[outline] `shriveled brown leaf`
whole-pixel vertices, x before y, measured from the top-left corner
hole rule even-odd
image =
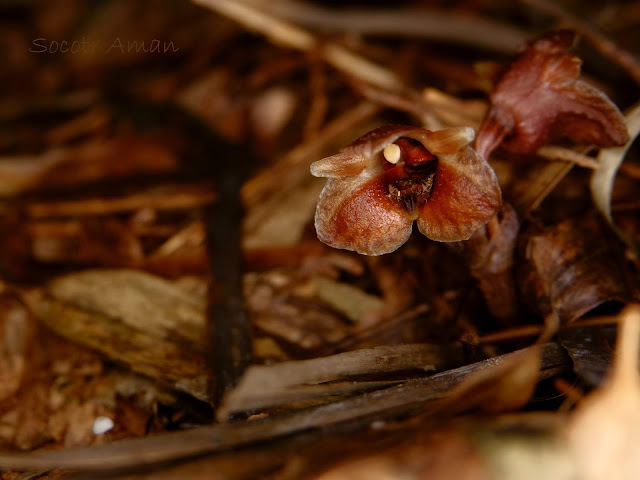
[[[521,257],[525,263],[519,267],[518,274],[521,288],[532,303],[545,314],[554,312],[562,322],[574,320],[599,305],[609,300],[625,301],[631,298],[632,294],[628,289],[624,262],[616,249],[616,242],[597,218],[589,217],[583,218],[574,218],[543,229],[532,228],[525,234],[522,242]]]

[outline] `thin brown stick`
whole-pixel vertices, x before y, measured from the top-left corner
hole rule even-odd
[[[444,128],[442,123],[434,114],[420,95],[410,93],[406,94],[402,94],[382,89],[367,84],[359,83],[355,85],[360,94],[364,97],[379,104],[401,111],[404,111],[417,117],[424,126],[433,130]]]
[[[283,184],[288,185],[286,178],[290,175],[297,174],[301,169],[297,168],[303,163],[310,164],[325,146],[334,142],[345,132],[370,119],[380,111],[380,107],[365,100],[333,120],[312,138],[295,147],[273,165],[254,176],[243,185],[241,193],[244,202],[250,209],[255,204],[273,193],[274,188],[281,189]],[[305,176],[309,173],[306,167],[303,171]]]
[[[484,335],[479,338],[480,344],[493,343],[531,337],[537,336],[543,333],[546,327],[542,325],[528,325],[504,330]],[[589,327],[592,326],[601,326],[619,323],[619,318],[615,316],[604,316],[602,317],[590,318],[578,320],[569,324],[560,326],[560,330]]]

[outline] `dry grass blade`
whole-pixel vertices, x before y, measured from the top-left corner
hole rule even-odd
[[[602,149],[599,154],[598,159],[599,167],[594,173],[591,180],[591,191],[595,204],[598,209],[613,226],[613,220],[611,214],[611,196],[616,174],[619,167],[623,161],[628,150],[640,133],[640,103],[637,103],[629,112],[625,117],[629,134],[631,138],[624,146]]]
[[[322,55],[328,63],[350,76],[383,88],[394,90],[402,89],[402,84],[396,75],[391,71],[355,54],[344,47],[334,44],[320,44],[311,33],[271,15],[256,9],[252,6],[241,1],[223,0],[194,0],[194,3],[213,10],[240,23],[250,30],[257,31],[263,34],[276,44],[303,51],[310,51],[319,47]]]
[[[542,157],[551,160],[560,160],[570,162],[585,168],[588,168],[594,170],[599,167],[599,163],[593,158],[571,149],[551,145],[547,145],[538,149],[536,153]]]
[[[553,161],[543,166],[536,174],[532,181],[527,184],[526,191],[516,199],[514,201],[514,206],[520,217],[525,216],[538,207],[549,194],[571,170],[575,164],[562,161]]]

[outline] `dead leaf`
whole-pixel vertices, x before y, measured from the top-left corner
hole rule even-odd
[[[31,311],[46,325],[57,333],[77,343],[102,352],[114,361],[128,365],[132,370],[162,381],[202,399],[208,398],[207,387],[207,371],[203,357],[206,298],[188,292],[159,277],[133,270],[89,270],[56,278],[50,282],[44,292],[34,290],[23,295]]]
[[[550,227],[539,229],[532,228],[523,236],[521,253],[524,263],[518,270],[520,287],[529,301],[539,310],[546,315],[553,312],[564,322],[575,320],[597,306],[609,300],[626,301],[631,295],[627,287],[624,267],[615,243],[598,219],[593,217],[566,220]]]

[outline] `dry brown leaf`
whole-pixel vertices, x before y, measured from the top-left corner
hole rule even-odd
[[[521,289],[531,302],[546,315],[554,312],[562,322],[574,320],[604,302],[611,300],[626,301],[631,295],[627,288],[623,263],[615,246],[615,242],[598,219],[593,217],[569,219],[544,229],[532,229],[525,234],[522,243],[523,247],[522,252],[524,263],[519,265],[518,275]]]
[[[202,399],[208,398],[207,383],[207,371],[203,357],[206,301],[204,297],[186,291],[159,277],[133,270],[90,270],[56,278],[50,282],[44,292],[34,290],[23,295],[29,307],[42,322],[57,333],[77,343],[102,352],[114,361],[128,365],[132,370],[159,380]]]

